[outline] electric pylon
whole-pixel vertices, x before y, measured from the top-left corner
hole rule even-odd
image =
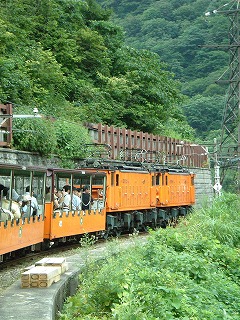
[[[233,181],[236,185],[236,189],[240,192],[240,33],[239,23],[240,21],[240,0],[234,0],[224,5],[224,11],[217,10],[218,13],[221,13],[227,16],[229,20],[229,33],[228,31],[229,39],[228,47],[229,55],[229,60],[228,79],[226,80],[220,78],[218,82],[224,82],[228,84],[228,89],[224,111],[223,115],[221,139],[220,143],[219,154],[221,183],[224,181],[227,172],[231,169]]]

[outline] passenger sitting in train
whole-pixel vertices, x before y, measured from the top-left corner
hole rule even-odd
[[[63,209],[64,210],[69,210],[70,208],[71,200],[71,196],[70,194],[71,190],[71,186],[69,185],[65,185],[62,189],[62,195],[63,195],[61,199],[59,199],[59,208]]]
[[[54,187],[54,210],[56,210],[60,209],[60,206],[61,200],[63,196],[62,192],[61,190],[57,190],[57,189],[58,188]]]
[[[87,185],[83,187],[82,198],[82,210],[89,210],[90,208],[90,204],[94,203],[93,202],[93,199],[90,194],[90,187]]]
[[[32,197],[29,195],[24,195],[22,198],[21,212],[22,218],[30,218],[31,214],[31,210],[30,206],[31,200]]]
[[[78,189],[75,187],[73,187],[72,203],[72,210],[80,210],[81,208],[81,200],[79,196]]]
[[[17,193],[15,189],[12,189],[12,194],[11,199],[16,202],[20,202],[21,198],[21,196]],[[5,185],[0,184],[0,188],[1,196],[4,189],[5,191],[5,198],[9,200],[9,192],[10,188],[8,187],[3,186]]]
[[[81,188],[77,188],[77,194],[80,199],[81,199],[82,191],[82,189]]]
[[[29,198],[30,196],[30,215],[33,216],[39,216],[39,207],[36,197],[34,195],[33,189],[31,195],[30,193],[30,186],[27,186],[26,189],[25,195],[23,197],[25,196]]]
[[[51,191],[50,193],[51,189],[51,188],[47,186],[46,186],[45,201],[46,202],[51,202]]]
[[[5,214],[5,220],[9,220],[18,219],[21,217],[20,207],[18,202],[12,200],[11,202],[9,199],[9,188],[5,186],[1,193],[1,207],[3,211]],[[3,217],[3,214],[2,215]]]

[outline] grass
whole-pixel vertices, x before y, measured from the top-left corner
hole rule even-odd
[[[97,320],[101,319],[108,320],[112,319],[123,320],[157,320],[168,319],[197,320],[240,319],[240,221],[239,217],[240,209],[240,200],[236,195],[227,194],[213,202],[212,207],[193,212],[188,218],[181,221],[177,228],[169,228],[152,231],[146,244],[139,246],[137,241],[133,249],[120,251],[117,241],[109,246],[109,254],[104,262],[92,262],[89,272],[81,276],[81,285],[76,295],[68,299],[60,316],[60,320]]]

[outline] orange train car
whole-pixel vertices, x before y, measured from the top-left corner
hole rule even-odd
[[[51,191],[51,197],[49,201],[45,203],[45,216],[44,239],[53,242],[66,241],[72,238],[78,239],[82,235],[88,233],[104,233],[106,221],[105,192],[103,195],[102,190],[106,190],[106,174],[104,173],[93,171],[89,171],[85,169],[81,170],[59,169],[48,169],[47,185]],[[54,188],[61,191],[66,184],[70,186],[70,195],[72,200],[73,196],[73,188],[88,185],[91,192],[96,191],[88,210],[82,210],[81,207],[73,210],[72,201],[70,202],[69,208],[54,208],[54,194],[53,192]],[[101,197],[100,192],[96,192],[101,190]]]
[[[133,232],[134,229],[143,230],[149,227],[165,226],[171,221],[182,215],[186,215],[195,201],[194,174],[180,168],[157,167],[145,164],[132,164],[115,161],[92,162],[88,159],[79,169],[72,169],[25,167],[14,165],[0,164],[0,257],[2,261],[16,252],[32,250],[71,240],[79,240],[83,234],[89,233],[104,237],[111,235],[118,235],[122,232]],[[74,189],[88,186],[91,196],[87,205],[83,194],[78,195],[79,206],[74,206]],[[64,188],[63,197],[67,196],[69,202],[67,206],[55,206],[57,189],[61,193]],[[27,191],[34,198],[35,196],[38,203],[37,213],[33,214],[33,199],[31,199],[24,205]],[[21,211],[21,216],[14,216],[15,204]]]
[[[12,165],[0,164],[0,257],[3,261],[3,256],[7,254],[10,255],[19,250],[27,250],[25,249],[33,250],[37,244],[43,242],[44,218],[44,199],[46,175],[46,170],[34,167],[24,167],[16,165]],[[30,192],[36,192],[38,195],[38,202],[39,206],[36,216],[30,216],[30,206],[26,206],[27,211],[24,218],[19,216],[22,203],[22,198],[19,194],[24,195],[28,186],[30,186]],[[35,187],[34,191],[32,188],[33,184]],[[15,209],[19,207],[19,212]]]
[[[160,226],[165,226],[170,220],[175,219],[179,216],[185,216],[195,202],[195,197],[194,174],[180,167],[173,168],[169,168],[165,166],[157,166],[146,164],[137,163],[133,164],[119,161],[113,161],[91,162],[90,159],[82,164],[92,170],[96,170],[106,173],[107,182],[106,189],[106,206],[107,222],[106,229],[108,233],[118,234],[123,231],[131,231],[134,229],[146,229],[147,226],[153,227]]]

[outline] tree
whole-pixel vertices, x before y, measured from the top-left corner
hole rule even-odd
[[[12,0],[0,3],[1,34],[0,57],[0,99],[2,103],[9,101],[14,104],[14,112],[25,113],[29,106],[37,106],[40,113],[48,117],[73,122],[81,126],[82,122],[91,122],[108,124],[158,134],[170,133],[174,136],[189,137],[190,130],[180,106],[183,100],[180,90],[180,85],[168,71],[158,55],[145,50],[132,49],[124,45],[124,34],[122,28],[114,24],[110,19],[110,10],[103,9],[95,0],[78,1],[66,0],[47,0],[37,1],[35,6],[28,0]],[[130,3],[138,14],[142,14],[147,8],[151,1]],[[26,141],[21,145],[19,132],[19,137],[15,139],[15,145],[30,150],[30,144]],[[146,25],[146,30],[153,30],[160,21],[164,25],[162,18]],[[168,130],[170,123],[186,129]],[[166,29],[165,34],[174,29],[172,22]],[[172,35],[177,32],[175,27]],[[127,4],[127,0],[121,3]],[[37,149],[32,145],[34,151]]]
[[[188,104],[183,104],[183,108],[186,115],[189,123],[196,131],[197,136],[203,139],[207,136],[208,132],[213,130],[217,130],[221,128],[221,125],[223,109],[224,101],[222,96],[204,97],[199,95],[189,100]]]
[[[174,72],[176,79],[181,80],[181,92],[186,95],[192,98],[193,104],[191,114],[189,121],[190,126],[194,121],[194,126],[197,130],[197,134],[206,135],[206,129],[204,123],[208,123],[208,127],[211,127],[207,120],[198,126],[192,118],[199,119],[205,118],[199,114],[199,117],[194,116],[200,111],[194,109],[195,101],[200,99],[199,95],[206,97],[220,96],[225,96],[225,88],[220,86],[215,83],[222,75],[226,73],[228,62],[228,53],[222,50],[228,42],[228,18],[224,15],[218,13],[209,16],[205,16],[205,12],[215,10],[223,7],[225,3],[224,0],[210,2],[206,0],[166,0],[158,1],[150,0],[146,6],[141,0],[135,7],[130,9],[128,5],[129,1],[115,1],[99,0],[99,2],[114,10],[114,20],[125,29],[126,37],[126,43],[139,50],[144,49],[150,50],[157,53],[162,61],[167,65],[167,70]],[[219,106],[218,110],[215,109],[216,104],[214,102],[214,112],[219,115],[222,111],[222,102]],[[185,109],[187,118],[189,114],[189,110]],[[217,116],[217,122],[220,127],[219,119]]]

